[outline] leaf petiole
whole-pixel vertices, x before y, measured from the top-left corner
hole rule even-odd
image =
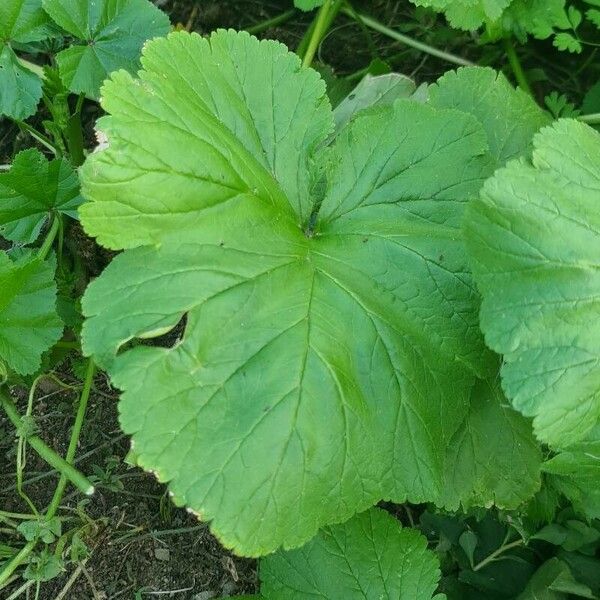
[[[359,18],[363,25],[375,31],[411,47],[446,61],[463,66],[474,66],[474,63],[468,60],[450,53],[441,50],[429,45],[413,39],[397,31],[386,26],[366,15],[354,12],[346,8],[342,8],[341,11],[348,16],[354,19]]]
[[[91,495],[94,491],[94,487],[88,479],[79,471],[61,457],[45,443],[42,439],[35,435],[27,437],[26,441],[47,463],[62,474],[86,495]],[[9,419],[19,431],[23,429],[23,422],[12,400],[4,390],[0,390],[0,402]]]

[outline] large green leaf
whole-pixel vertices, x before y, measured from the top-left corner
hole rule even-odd
[[[62,331],[62,324],[56,313],[56,285],[54,281],[55,259],[41,261],[34,256],[27,255],[13,263],[5,252],[0,252],[0,330],[0,361],[6,362],[11,369],[21,374],[28,374],[33,372],[39,367],[42,353],[47,350],[60,338]]]
[[[43,0],[43,7],[56,23],[80,41],[80,45],[73,45],[59,53],[56,58],[62,80],[69,89],[76,93],[82,92],[92,97],[98,97],[102,81],[113,71],[125,69],[133,73],[139,66],[139,59],[142,47],[145,41],[153,37],[166,35],[169,29],[169,18],[147,0],[97,0],[93,2],[86,0]]]
[[[496,495],[514,503],[515,496],[494,488],[451,499],[445,491],[449,442],[479,410],[468,410],[475,377],[493,373],[496,365],[480,339],[477,314],[478,298],[469,274],[461,234],[464,205],[476,193],[496,162],[487,152],[486,132],[472,115],[404,101],[366,111],[340,132],[333,147],[323,148],[334,124],[322,80],[281,45],[230,32],[218,32],[208,40],[181,32],[147,45],[138,80],[121,71],[105,84],[102,101],[109,114],[98,125],[109,137],[108,149],[90,157],[81,171],[84,194],[90,201],[79,209],[85,229],[111,249],[127,248],[88,289],[83,304],[87,318],[82,335],[85,351],[109,369],[113,382],[124,391],[120,405],[122,427],[131,434],[139,463],[169,483],[175,499],[208,520],[221,540],[241,553],[254,555],[304,543],[324,524],[343,520],[383,498],[419,501],[490,503]],[[172,348],[140,347],[117,353],[131,339],[161,335],[186,316],[185,332]],[[464,486],[479,484],[479,478],[467,478]]]
[[[481,324],[489,346],[504,355],[503,386],[515,407],[526,415],[535,417],[535,431],[541,439],[558,448],[583,440],[600,419],[600,183],[600,134],[584,124],[569,120],[563,120],[535,135],[532,162],[514,161],[487,182],[479,199],[470,206],[467,222],[467,234],[476,279],[483,296]]]
[[[76,218],[78,206],[83,202],[79,192],[78,176],[65,159],[56,159],[48,162],[40,152],[34,149],[30,149],[21,152],[15,157],[10,171],[0,174],[0,235],[14,242],[25,244],[33,243],[38,237],[41,229],[51,214],[61,213]]]
[[[429,87],[430,102],[434,106],[441,108],[454,108],[473,115],[483,126],[487,136],[490,152],[496,161],[496,167],[503,166],[509,160],[530,153],[533,135],[542,127],[551,123],[551,116],[541,109],[531,96],[519,89],[515,90],[502,74],[489,68],[467,67],[446,73],[436,84]]]
[[[299,549],[287,552],[281,551],[261,560],[260,575],[262,582],[261,593],[268,600],[294,600],[304,598],[326,598],[330,600],[379,600],[383,598],[398,600],[431,600],[440,578],[439,563],[434,554],[427,549],[427,541],[419,532],[401,527],[399,522],[383,510],[373,508],[356,516],[346,523],[325,528],[315,538]]]
[[[553,485],[569,498],[577,510],[590,519],[600,519],[600,427],[596,427],[586,440],[558,454],[544,463],[542,468],[552,479]]]
[[[450,442],[447,460],[447,482],[444,488],[446,495],[445,505],[449,508],[458,509],[458,501],[464,507],[494,505],[507,509],[515,509],[533,496],[540,488],[540,470],[542,458],[539,446],[535,443],[530,422],[510,407],[498,385],[480,381],[474,386],[471,399],[469,414]]]
[[[23,43],[42,40],[47,34],[48,17],[42,8],[42,0],[1,0],[0,5],[0,113],[16,119],[23,119],[33,114],[42,95],[42,84],[39,77],[20,64],[11,46],[12,42]]]

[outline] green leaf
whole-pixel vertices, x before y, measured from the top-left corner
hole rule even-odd
[[[373,106],[382,106],[391,104],[396,100],[402,98],[410,98],[416,90],[416,85],[411,79],[403,75],[395,73],[390,73],[371,77],[368,73],[334,110],[335,127],[338,131],[345,125],[360,111]]]
[[[600,28],[600,10],[596,9],[590,9],[586,11],[586,15],[587,19],[597,27]]]
[[[582,513],[589,519],[600,519],[600,432],[597,427],[587,440],[564,451],[544,463],[542,468],[552,479],[554,486],[570,499],[576,509]]]
[[[53,543],[61,534],[62,528],[60,519],[53,518],[47,521],[30,520],[21,522],[16,529],[24,536],[27,541],[39,540],[38,539],[47,544]]]
[[[343,524],[331,526],[321,530],[317,536],[300,549],[288,552],[279,552],[261,560],[260,575],[262,582],[261,592],[267,600],[288,600],[313,597],[326,598],[330,600],[378,600],[382,598],[393,598],[397,600],[430,600],[435,592],[440,575],[438,559],[427,548],[426,539],[415,530],[402,528],[399,522],[383,510],[373,508],[360,514]]]
[[[517,600],[566,600],[574,595],[581,598],[596,598],[591,590],[585,585],[577,582],[573,577],[567,564],[556,558],[552,558],[542,565],[534,575],[527,586],[523,593],[519,595]]]
[[[11,169],[5,173],[0,173],[0,235],[16,243],[29,244],[36,241],[42,228],[51,214],[60,213],[76,218],[78,207],[83,200],[79,194],[79,187],[77,174],[65,159],[56,159],[48,162],[40,152],[34,149],[30,149],[21,152],[15,157]]]
[[[458,509],[458,500],[465,509],[474,506],[490,506],[494,504],[503,509],[516,509],[535,494],[540,487],[541,451],[534,438],[530,422],[510,407],[498,386],[481,381],[474,386],[471,398],[469,414],[449,444],[447,462],[445,491],[447,495],[445,504],[447,508]]]
[[[514,0],[502,16],[502,26],[507,31],[511,31],[521,39],[529,33],[538,39],[546,39],[554,34],[556,29],[569,29],[571,25],[565,6],[565,0]]]
[[[429,88],[430,102],[433,106],[441,108],[454,108],[473,115],[482,125],[486,133],[490,151],[496,162],[497,167],[502,166],[510,159],[530,153],[533,135],[542,127],[551,123],[551,117],[537,105],[530,95],[519,89],[513,88],[504,76],[490,68],[468,67],[448,72]]]
[[[414,5],[428,7],[439,12],[443,12],[451,25],[456,28],[467,30],[473,30],[479,28],[485,21],[495,21],[501,17],[502,13],[509,5],[512,0],[411,0]]]
[[[323,5],[324,0],[294,0],[294,6],[299,9],[305,11],[310,11],[314,9]]]
[[[242,33],[218,32],[208,40],[181,32],[147,45],[139,80],[118,72],[104,88],[104,106],[109,113],[98,125],[109,137],[108,149],[89,157],[81,173],[86,202],[79,211],[86,230],[112,249],[127,248],[85,292],[84,351],[108,368],[114,384],[124,391],[120,406],[122,428],[132,436],[138,463],[169,483],[174,499],[210,521],[216,534],[239,553],[255,555],[305,543],[324,524],[344,519],[385,497],[401,501],[443,501],[448,443],[467,417],[474,379],[494,372],[495,362],[481,340],[477,316],[478,298],[468,270],[461,229],[464,207],[493,169],[483,129],[471,115],[405,101],[367,111],[340,132],[333,147],[322,148],[334,121],[321,79],[281,45]],[[114,355],[131,339],[158,336],[173,327],[186,315],[185,332],[172,348],[139,347]]]
[[[23,574],[23,578],[27,580],[32,580],[42,582],[48,581],[58,576],[65,571],[64,564],[61,558],[53,554],[49,550],[45,549],[37,555],[31,558]]]
[[[572,120],[562,120],[538,133],[534,139],[534,149],[531,161],[514,161],[486,182],[479,199],[470,205],[466,221],[467,238],[475,276],[483,297],[480,320],[489,347],[504,355],[503,388],[517,409],[534,420],[535,430],[540,439],[557,448],[582,441],[600,419],[600,257],[600,205],[597,200],[600,187],[600,134],[586,125]]]
[[[33,373],[40,366],[42,353],[49,349],[62,335],[62,325],[56,313],[56,285],[54,281],[55,262],[53,258],[42,262],[34,256],[26,256],[13,263],[4,252],[0,252],[0,288],[2,292],[0,299],[0,360],[5,361],[11,369],[21,374]]]
[[[566,32],[562,32],[555,35],[553,42],[553,45],[560,50],[564,50],[568,51],[572,53],[582,53],[582,46],[580,42],[571,34]]]
[[[138,69],[141,50],[144,43],[150,38],[166,35],[170,26],[168,17],[147,0],[99,0],[91,3],[87,0],[43,0],[43,7],[56,23],[80,41],[81,45],[73,45],[57,54],[56,58],[63,83],[73,92],[85,94],[98,99],[102,82],[113,71],[124,69],[132,73]]]
[[[39,77],[20,64],[10,44],[38,41],[45,38],[47,34],[48,17],[42,8],[42,0],[3,0],[0,4],[0,113],[15,119],[23,119],[33,114],[42,95],[42,83]]]

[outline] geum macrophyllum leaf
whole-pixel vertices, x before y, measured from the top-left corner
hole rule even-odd
[[[502,16],[502,26],[507,31],[511,31],[521,39],[525,38],[528,33],[539,39],[545,39],[549,37],[558,29],[570,29],[571,25],[565,7],[565,0],[513,0],[510,6]]]
[[[562,120],[535,135],[532,161],[513,161],[487,181],[480,198],[470,206],[466,223],[468,243],[477,282],[482,294],[481,325],[490,347],[504,355],[503,387],[515,407],[525,415],[534,417],[534,428],[540,439],[557,449],[582,441],[600,419],[600,135],[589,126],[570,120]]]
[[[46,37],[49,20],[47,15],[42,8],[42,0],[1,0],[0,5],[0,115],[4,114],[14,119],[23,119],[33,114],[42,95],[42,83],[39,77],[20,63],[11,45],[13,43],[26,43],[40,40]]]
[[[585,440],[561,452],[543,464],[542,469],[552,481],[553,486],[561,491],[571,501],[575,508],[591,520],[600,518],[600,426],[597,426]]]
[[[300,598],[326,598],[330,600],[378,600],[384,598],[399,600],[430,600],[435,592],[440,577],[439,562],[434,553],[427,549],[427,541],[419,532],[412,529],[403,529],[397,520],[381,509],[373,508],[355,516],[345,523],[323,528],[316,537],[301,548],[287,552],[281,551],[262,559],[260,565],[261,593],[265,600],[294,600]]]
[[[501,17],[502,13],[510,4],[512,0],[411,0],[415,5],[427,7],[431,8],[439,12],[443,12],[451,25],[456,28],[468,30],[473,30],[478,28],[487,21],[495,21]]]
[[[79,184],[77,174],[65,159],[48,160],[36,149],[28,149],[17,154],[9,171],[5,173],[0,173],[0,236],[17,243],[28,244],[35,242],[43,226],[51,215],[58,213],[66,215],[77,218],[77,209],[83,200],[79,193]]]
[[[4,362],[13,370],[20,374],[31,374],[40,366],[41,355],[60,339],[63,327],[56,313],[56,285],[54,281],[55,261],[52,257],[44,262],[29,253],[13,263],[5,252],[0,252],[0,361]]]
[[[125,69],[133,73],[139,66],[139,59],[143,43],[154,37],[166,35],[170,27],[169,18],[148,0],[97,0],[93,2],[86,0],[43,0],[43,7],[56,23],[80,42],[58,53],[56,57],[61,77],[64,83],[72,92],[85,94],[94,98],[98,97],[101,84],[110,73],[119,69]]]
[[[449,71],[434,84],[429,87],[430,102],[433,106],[441,108],[453,108],[473,115],[482,125],[486,133],[490,153],[495,161],[495,167],[503,166],[508,160],[520,157],[531,152],[533,135],[544,126],[552,122],[551,116],[540,108],[531,95],[511,86],[504,75],[490,68],[464,67],[454,71]]]
[[[510,407],[503,394],[498,383],[479,380],[472,389],[469,414],[450,442],[448,451],[444,506],[456,510],[461,504],[463,508],[496,505],[503,508],[512,508],[520,506],[533,496],[540,488],[540,467],[542,459],[541,451],[533,436],[530,422]]]
[[[146,45],[138,80],[121,71],[103,86],[103,105],[110,114],[98,123],[109,139],[108,149],[90,156],[82,170],[83,194],[91,201],[80,208],[83,226],[105,246],[125,250],[85,292],[84,350],[108,369],[114,383],[124,391],[120,404],[121,427],[132,435],[137,462],[169,484],[175,500],[209,520],[223,542],[241,554],[256,555],[303,544],[324,524],[342,521],[382,499],[488,503],[496,495],[512,501],[511,494],[488,489],[447,498],[448,443],[477,412],[469,408],[475,377],[495,373],[495,362],[485,348],[478,329],[478,299],[469,272],[460,228],[466,201],[475,195],[497,161],[487,152],[486,132],[472,115],[404,101],[362,112],[327,149],[324,145],[334,126],[322,79],[277,42],[259,42],[247,34],[221,31],[206,39],[180,32]],[[162,334],[188,315],[183,338],[170,348],[141,346],[116,354],[131,339]]]

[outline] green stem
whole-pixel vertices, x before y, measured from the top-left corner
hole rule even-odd
[[[254,35],[262,32],[270,28],[281,24],[287,21],[295,15],[297,11],[294,9],[290,9],[276,16],[256,24],[246,29],[247,32]]]
[[[37,452],[40,457],[56,470],[66,477],[70,481],[81,491],[87,495],[93,494],[94,488],[90,481],[79,471],[61,457],[37,436],[33,435],[26,438],[27,443]],[[4,390],[0,390],[0,402],[9,419],[19,431],[22,427],[22,420],[13,402]]]
[[[33,520],[39,518],[39,515],[32,514],[18,513],[3,511],[0,510],[0,518],[4,518],[24,520]]]
[[[30,541],[22,548],[0,572],[0,590],[7,583],[14,572],[23,562],[25,562],[35,547],[37,541]]]
[[[77,167],[84,163],[85,157],[83,147],[84,143],[82,126],[81,121],[81,110],[85,96],[81,93],[74,112],[68,120],[64,133],[68,148],[72,165]]]
[[[58,216],[54,216],[51,226],[38,252],[37,256],[41,261],[45,260],[52,246],[60,227],[60,219]]]
[[[365,26],[404,44],[421,51],[446,61],[463,66],[474,66],[472,62],[450,53],[443,51],[429,45],[413,39],[395,30],[389,28],[377,21],[363,14],[356,13],[356,17],[360,19]],[[355,14],[347,8],[341,8],[342,12],[351,18],[355,18]]]
[[[484,567],[498,559],[499,556],[505,552],[511,549],[519,546],[523,544],[523,540],[521,538],[510,543],[504,544],[500,546],[497,550],[493,552],[487,557],[473,567],[473,571],[476,572],[484,568]]]
[[[93,382],[93,378],[95,373],[95,365],[91,357],[88,362],[82,391],[80,396],[76,415],[65,459],[69,466],[73,464],[78,443]],[[60,478],[51,502],[46,513],[46,519],[50,519],[54,517],[59,507],[68,479],[63,471]]]
[[[52,141],[27,123],[19,120],[15,120],[15,122],[20,128],[28,133],[41,144],[49,150],[56,156],[60,156],[61,155],[60,151]]]
[[[523,91],[532,96],[533,96],[533,93],[526,76],[518,56],[511,39],[505,37],[504,44],[509,63],[513,72],[518,85]]]
[[[342,7],[344,0],[325,0],[324,4],[320,8],[315,20],[306,50],[303,56],[302,65],[308,68],[312,63],[319,46],[330,27],[335,17]]]
[[[578,118],[578,120],[591,125],[596,125],[600,124],[600,113],[592,113],[594,114],[580,115]]]

